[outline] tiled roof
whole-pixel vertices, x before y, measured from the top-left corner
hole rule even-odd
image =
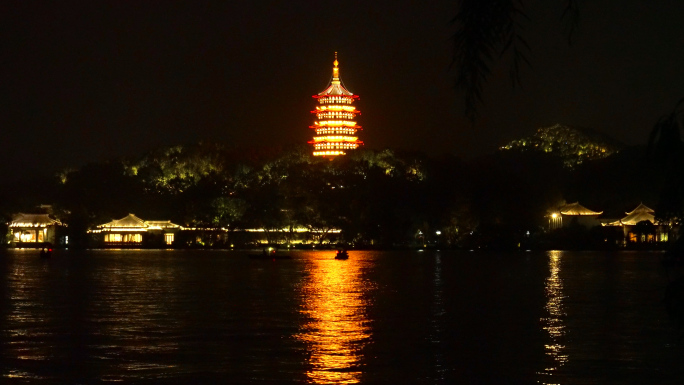
[[[341,84],[339,80],[337,82],[333,80],[332,84],[329,86],[323,91],[318,94],[319,96],[336,95],[340,95],[353,96],[353,93],[349,91]]]
[[[560,210],[561,214],[565,215],[576,216],[586,216],[599,215],[604,212],[597,212],[590,210],[576,202],[562,207]]]
[[[123,218],[119,219],[97,226],[97,227],[101,229],[108,228],[135,228],[139,229],[156,228],[180,228],[181,226],[173,223],[168,220],[166,221],[146,221],[138,217],[133,214],[129,214],[129,215]]]
[[[654,211],[642,203],[630,212],[626,212],[627,216],[621,219],[621,223],[628,225],[635,225],[642,221],[650,221],[651,223],[655,223]]]
[[[166,221],[145,221],[149,226],[149,227],[170,228],[179,228],[182,226],[173,223],[168,220]]]
[[[129,214],[124,218],[111,221],[111,222],[100,225],[97,227],[103,228],[107,227],[112,228],[110,227],[123,228],[143,228],[147,227],[144,220],[141,219],[133,214]]]
[[[32,214],[18,213],[13,216],[12,222],[10,222],[9,227],[44,227],[54,225],[62,225],[62,223],[58,220],[50,218],[48,214]]]

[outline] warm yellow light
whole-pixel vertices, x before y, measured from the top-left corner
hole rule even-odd
[[[329,126],[327,127],[341,126],[352,127],[356,125],[356,121],[331,120],[326,120],[328,121],[320,121],[315,123],[316,125],[321,126]]]
[[[356,129],[352,128],[330,127],[332,128],[322,127],[324,128],[320,128],[316,129],[316,135],[320,135],[341,134],[352,135],[356,133]]]
[[[345,152],[341,151],[333,150],[328,150],[326,151],[316,151],[312,154],[315,156],[330,156],[345,155]]]
[[[110,243],[138,243],[142,242],[142,234],[126,234],[112,233],[110,234],[105,234],[104,241]]]
[[[321,136],[317,137],[314,137],[314,141],[317,142],[357,142],[355,141],[359,138],[358,137],[346,136]]]
[[[363,278],[363,265],[355,261],[344,266],[334,265],[335,260],[331,257],[312,260],[313,267],[303,282],[301,290],[308,296],[300,308],[303,318],[306,322],[295,337],[306,346],[307,352],[309,382],[315,384],[352,384],[361,383],[363,378],[362,364],[365,352],[364,348],[372,336],[368,323],[367,309],[369,302],[366,293],[370,288]]]
[[[550,216],[553,216],[551,217],[555,219],[557,216],[557,215],[558,214],[554,213]]]
[[[323,97],[319,98],[319,102],[322,104],[327,104],[340,103],[351,104],[354,98],[345,96],[339,97],[341,96],[337,96],[335,97]]]
[[[352,113],[348,112],[326,111],[328,112],[319,112],[316,114],[318,119],[352,119],[356,116]]]
[[[351,112],[355,111],[355,107],[354,106],[334,105],[329,105],[325,106],[318,106],[315,108],[319,111],[342,111]]]

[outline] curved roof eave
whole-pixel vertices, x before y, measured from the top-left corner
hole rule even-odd
[[[326,96],[330,95],[335,96],[351,96],[355,95],[351,92],[347,90],[340,84],[332,84],[323,91],[319,93],[318,92],[318,96]]]

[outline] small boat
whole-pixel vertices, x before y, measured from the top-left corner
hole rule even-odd
[[[346,250],[338,250],[335,256],[335,259],[341,260],[345,260],[349,258],[348,253]]]
[[[48,248],[50,247],[46,248],[42,248],[40,252],[40,257],[43,258],[50,258],[52,255],[52,248]]]

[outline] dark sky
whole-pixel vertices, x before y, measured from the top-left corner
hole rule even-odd
[[[43,170],[51,173],[62,168],[122,156],[136,155],[158,146],[214,140],[241,147],[284,145],[310,140],[314,100],[310,96],[324,89],[330,79],[333,53],[338,50],[343,83],[360,98],[362,138],[369,148],[417,149],[438,155],[450,152],[466,157],[489,152],[507,141],[531,133],[540,126],[560,123],[596,129],[628,144],[645,143],[650,129],[658,117],[670,111],[684,93],[684,1],[580,1],[581,19],[572,46],[568,46],[560,18],[564,1],[529,1],[525,35],[533,50],[528,54],[533,66],[522,70],[522,88],[511,88],[507,64],[500,63],[485,88],[487,102],[475,127],[463,117],[461,96],[454,91],[450,39],[453,29],[449,22],[456,10],[456,0],[298,1],[120,1],[43,2],[9,1],[0,6],[2,109],[0,135],[0,173],[10,176]]]

